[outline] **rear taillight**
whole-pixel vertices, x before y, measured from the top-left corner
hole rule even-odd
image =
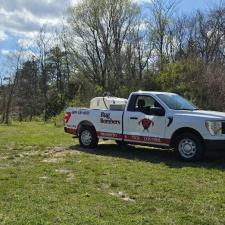
[[[64,117],[64,122],[66,123],[70,120],[71,114],[71,112],[66,112],[65,116]]]

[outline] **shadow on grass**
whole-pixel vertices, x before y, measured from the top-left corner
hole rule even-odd
[[[179,161],[176,157],[173,151],[169,150],[146,147],[134,146],[130,145],[125,147],[114,144],[99,144],[97,148],[93,149],[86,149],[82,148],[78,145],[72,146],[69,148],[72,150],[78,150],[87,153],[97,155],[115,157],[122,158],[132,160],[138,160],[153,163],[164,163],[168,166],[172,168],[179,168],[186,167],[201,168],[225,170],[225,150],[222,152],[207,153],[204,158],[201,162],[197,162],[191,163]]]

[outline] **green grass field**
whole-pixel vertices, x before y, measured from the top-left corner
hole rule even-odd
[[[46,224],[91,224],[95,225],[102,224],[114,225],[169,224],[187,225],[196,224],[208,225],[225,224],[225,156],[207,157],[202,163],[183,163],[176,160],[172,152],[138,147],[120,148],[112,142],[102,143],[96,150],[84,150],[79,147],[77,140],[64,133],[62,128],[57,128],[50,124],[36,123],[23,123],[10,126],[0,126],[0,225],[14,224],[18,225],[29,224],[37,225]]]

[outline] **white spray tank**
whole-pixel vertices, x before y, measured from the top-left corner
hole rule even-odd
[[[91,109],[112,110],[121,111],[125,110],[126,105],[128,100],[123,98],[111,97],[96,97],[92,99],[90,103],[90,109]]]

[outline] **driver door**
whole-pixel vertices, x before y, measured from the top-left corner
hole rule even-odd
[[[128,109],[124,115],[124,141],[131,142],[137,142],[149,144],[164,145],[168,145],[168,141],[164,139],[165,132],[166,126],[166,119],[165,114],[160,116],[156,115],[151,115],[151,108],[158,107],[162,107],[154,98],[148,95],[137,95],[131,97],[134,98],[130,100],[134,103]]]

